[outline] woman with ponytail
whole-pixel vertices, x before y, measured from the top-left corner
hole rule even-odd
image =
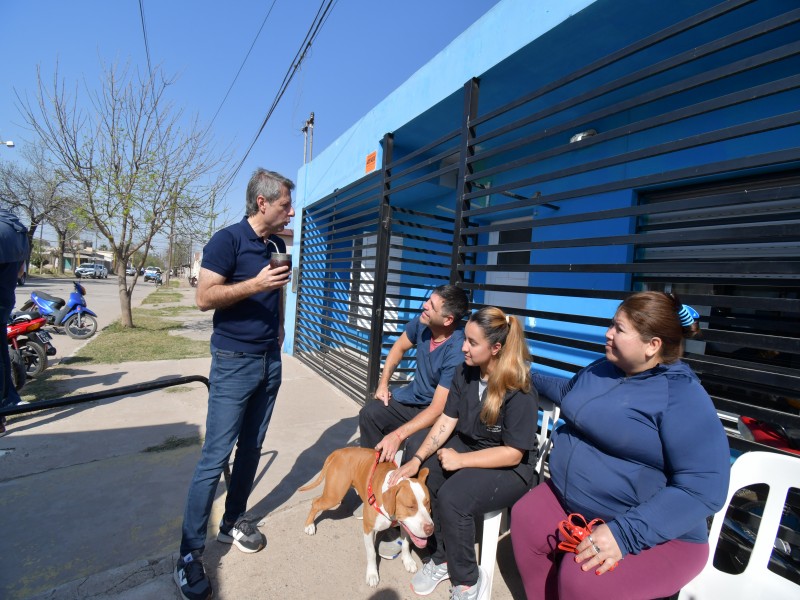
[[[472,314],[465,327],[464,363],[454,376],[443,414],[436,421],[416,454],[392,475],[388,483],[392,485],[403,477],[414,477],[423,466],[430,470],[426,483],[431,494],[432,517],[435,525],[434,535],[429,538],[430,559],[412,579],[411,588],[419,595],[429,595],[442,580],[451,579],[451,599],[477,599],[483,591],[487,576],[478,566],[474,548],[476,519],[480,519],[484,513],[510,506],[537,482],[535,467],[537,457],[537,396],[530,379],[530,357],[522,327],[517,319],[494,307],[485,307]]]
[[[711,400],[691,368],[681,360],[685,339],[698,335],[698,313],[672,295],[658,291],[630,294],[618,308],[606,333],[605,355],[569,379],[533,374],[533,383],[539,393],[559,404],[564,423],[555,431],[549,462],[550,479],[525,495],[512,509],[512,545],[528,600],[590,599],[642,600],[672,596],[702,570],[708,558],[707,517],[721,509],[727,494],[730,468],[727,438]],[[564,535],[572,526],[559,527],[559,523],[583,524],[574,514],[593,524],[589,536]]]

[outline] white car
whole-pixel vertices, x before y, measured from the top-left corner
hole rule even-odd
[[[152,266],[145,268],[143,280],[146,282],[151,281],[155,282],[161,279],[162,272],[160,268]]]
[[[103,264],[88,263],[84,263],[75,270],[75,277],[80,278],[90,277],[93,278],[108,278],[108,273],[107,269]]]

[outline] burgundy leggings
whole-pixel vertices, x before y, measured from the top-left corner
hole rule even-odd
[[[673,540],[625,557],[614,571],[598,576],[593,569],[582,571],[573,554],[554,549],[557,545],[557,524],[568,516],[553,491],[549,481],[539,485],[525,495],[513,506],[511,520],[511,537],[515,557],[528,600],[593,600],[649,600],[671,596],[697,575],[705,566],[708,555],[708,544]]]

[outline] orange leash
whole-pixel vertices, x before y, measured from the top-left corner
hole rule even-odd
[[[587,523],[586,519],[581,515],[577,513],[573,513],[559,523],[558,529],[563,539],[558,545],[558,549],[568,552],[578,553],[577,548],[581,541],[591,534],[595,526],[605,523],[602,519],[597,518]]]

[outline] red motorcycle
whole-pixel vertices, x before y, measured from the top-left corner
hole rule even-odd
[[[46,318],[22,313],[15,316],[12,322],[7,327],[7,341],[10,347],[18,351],[24,362],[26,373],[29,377],[34,377],[40,374],[46,369],[48,361],[47,356],[56,354],[56,350],[51,343],[51,334],[40,330],[46,323]]]
[[[746,416],[738,416],[738,429],[743,438],[750,441],[754,441],[769,446],[777,448],[784,451],[796,454],[800,454],[800,441],[794,436],[787,432],[785,428],[778,424],[765,422]]]

